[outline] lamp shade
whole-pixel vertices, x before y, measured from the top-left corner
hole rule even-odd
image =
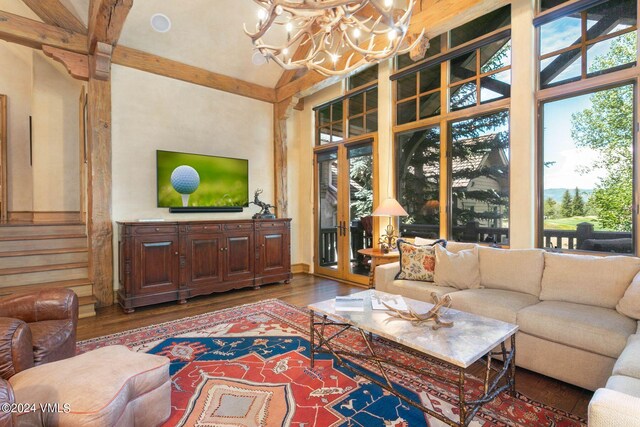
[[[408,216],[408,214],[395,198],[387,198],[376,208],[372,214],[374,216]]]

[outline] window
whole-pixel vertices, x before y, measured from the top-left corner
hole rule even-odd
[[[441,76],[441,67],[439,64],[411,74],[398,80],[397,82],[396,101],[397,99],[396,120],[397,124],[403,124],[439,115],[441,110],[440,88]]]
[[[415,64],[431,57],[440,53],[442,49],[442,36],[437,36],[429,40],[429,46],[425,54],[425,57],[417,61],[413,61],[410,57],[410,53],[403,54],[396,57],[396,69],[399,70]]]
[[[511,61],[510,18],[511,6],[506,6],[450,31],[450,33],[438,37],[433,40],[425,59],[414,64],[405,55],[397,57],[396,66],[402,69],[390,78],[395,82],[395,125],[404,125],[439,116],[446,113],[480,105],[510,97],[511,83]],[[448,91],[443,90],[442,81],[448,81]],[[450,40],[449,47],[443,44],[443,40]],[[429,58],[430,53],[440,55]]]
[[[450,127],[451,143],[451,185],[452,201],[451,206],[452,236],[457,241],[486,242],[508,244],[509,230],[509,115],[506,110],[496,113],[451,123]]]
[[[378,104],[378,89],[375,87],[371,89],[360,93],[357,93],[347,98],[348,104],[348,133],[349,137],[359,136],[368,133],[377,131],[378,124],[377,120]]]
[[[410,216],[402,219],[401,231],[403,235],[421,236],[427,238],[437,238],[440,234],[440,138],[440,131],[438,127],[432,127],[403,133],[396,135],[396,165],[397,199]]]
[[[317,144],[322,145],[342,141],[344,137],[343,101],[341,100],[327,105],[318,109],[316,114],[317,138]]]
[[[625,253],[634,253],[633,236],[633,206],[634,86],[629,84],[583,95],[545,102],[542,107],[543,117],[543,147],[542,186],[543,208],[541,215],[543,225],[542,246],[556,248]]]
[[[390,78],[395,81],[396,121],[395,150],[397,198],[410,215],[401,219],[401,235],[434,238],[443,236],[453,240],[462,241],[509,244],[509,113],[505,102],[496,102],[510,98],[511,88],[511,67],[510,6],[506,6],[459,27],[440,37],[444,41],[440,55],[406,67]],[[459,110],[474,108],[464,115]],[[408,64],[398,58],[397,65]]]
[[[485,45],[471,52],[458,56],[450,61],[450,110],[454,111],[500,99],[508,98],[510,94],[511,73],[510,69],[511,61],[511,42],[509,37]]]
[[[451,30],[450,35],[450,47],[453,48],[481,37],[503,27],[510,25],[511,21],[511,6],[507,5],[483,16]]]
[[[378,78],[378,64],[376,64],[360,72],[355,74],[347,79],[347,89],[350,90],[361,87],[373,82],[376,82]]]
[[[540,24],[540,88],[546,88],[567,83],[634,66],[636,65],[636,48],[637,10],[636,0],[609,0],[577,12],[572,12],[551,21]]]

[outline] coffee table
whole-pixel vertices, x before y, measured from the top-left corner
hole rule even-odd
[[[418,324],[403,320],[394,319],[384,310],[372,310],[371,298],[389,299],[395,296],[383,292],[369,290],[353,294],[349,297],[364,299],[364,311],[336,311],[334,298],[307,306],[311,310],[310,323],[310,362],[313,369],[315,354],[324,353],[333,355],[342,367],[373,382],[408,403],[451,426],[467,426],[483,404],[491,401],[500,393],[506,390],[515,396],[515,334],[518,329],[516,325],[449,308],[441,319],[455,322],[453,327],[434,330],[432,321]],[[398,386],[392,382],[389,376],[393,368],[399,368],[421,375],[427,375],[439,381],[454,386],[458,392],[459,420],[454,420],[425,406],[421,401],[414,400],[400,393]],[[445,366],[457,372],[457,381],[377,355],[374,335],[413,350],[426,359]],[[470,366],[484,357],[484,393],[479,397],[470,400],[465,388],[466,372]],[[349,329],[357,329],[366,344],[367,353],[359,353],[346,349],[334,341]],[[377,379],[367,373],[364,368],[358,369],[352,364],[346,363],[345,358],[370,362],[378,371],[381,379]],[[433,305],[403,297],[408,306],[420,313],[426,313]],[[494,366],[492,358],[500,356],[503,363]],[[323,316],[321,320],[316,319],[316,312]],[[498,345],[500,350],[493,351]],[[510,341],[510,346],[505,345]]]

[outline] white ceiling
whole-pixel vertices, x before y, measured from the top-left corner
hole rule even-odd
[[[257,18],[257,4],[251,0],[135,0],[126,21],[118,44],[120,44],[225,75],[269,87],[274,87],[282,73],[282,69],[275,64],[271,63],[259,66],[252,63],[253,48],[249,37],[243,32],[243,24],[247,23],[247,28],[254,29]],[[86,24],[88,20],[88,10],[89,0],[60,0],[64,5]],[[19,0],[0,0],[0,9],[34,19],[35,15]],[[164,33],[159,33],[152,29],[149,18],[156,13],[166,14],[171,21],[171,31]]]

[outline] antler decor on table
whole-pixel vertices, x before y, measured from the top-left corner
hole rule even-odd
[[[406,311],[393,308],[380,299],[380,301],[387,309],[391,311],[390,315],[394,318],[411,321],[413,323],[420,323],[430,321],[432,321],[436,323],[432,327],[433,331],[445,327],[453,327],[454,323],[452,322],[447,322],[440,319],[441,314],[440,311],[443,307],[447,308],[450,307],[451,299],[448,295],[441,299],[435,292],[431,292],[431,296],[434,302],[434,307],[426,313],[422,314],[418,313],[410,307]]]

